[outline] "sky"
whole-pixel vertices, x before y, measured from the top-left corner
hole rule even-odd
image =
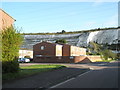
[[[69,31],[75,31],[88,30],[98,28],[113,27],[117,27],[118,25],[118,2],[3,2],[2,5],[2,9],[15,19],[16,19],[15,24],[14,22],[16,28],[21,29],[22,32],[27,33],[37,33],[50,32],[48,33],[57,32],[61,32],[62,30]]]

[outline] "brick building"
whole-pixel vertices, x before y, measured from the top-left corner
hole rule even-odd
[[[90,61],[86,56],[86,50],[85,48],[81,48],[79,47],[73,46],[66,44],[58,44],[47,42],[42,42],[40,43],[39,43],[33,46],[33,61],[36,62],[50,62],[54,63],[52,62],[56,63],[59,62],[66,63],[64,62],[69,63],[76,63],[80,61],[83,61],[84,59],[84,62],[90,62]]]
[[[13,25],[14,21],[17,21],[15,19],[11,17],[11,16],[1,9],[0,10],[0,30],[4,29],[5,28],[9,27]]]
[[[73,46],[66,44],[61,44],[63,45],[62,50],[62,56],[75,56],[86,55],[86,49],[85,48],[81,48],[79,47]]]
[[[43,43],[39,43],[33,46],[33,56],[35,57],[40,55],[41,56],[62,56],[62,45],[57,44],[48,42],[41,42]]]

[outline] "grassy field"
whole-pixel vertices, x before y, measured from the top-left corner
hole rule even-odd
[[[26,77],[36,74],[43,72],[49,71],[62,68],[66,67],[67,66],[59,65],[32,65],[28,66],[20,67],[20,71],[17,73],[10,73],[2,74],[2,79],[3,83],[11,80],[18,79],[25,77]]]

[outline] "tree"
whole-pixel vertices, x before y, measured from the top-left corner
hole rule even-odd
[[[113,61],[113,59],[117,59],[117,53],[113,53],[112,50],[109,50],[109,59],[110,57]]]
[[[65,33],[67,31],[63,30],[62,29],[62,33]]]
[[[100,30],[100,28],[97,29]]]
[[[1,34],[2,38],[2,72],[5,73],[18,72],[19,70],[19,65],[18,60],[20,45],[22,44],[23,38],[18,30],[17,31],[14,27],[11,27],[7,28],[1,31],[3,32]]]
[[[101,58],[104,60],[108,60],[109,56],[109,50],[107,49],[105,50],[104,50],[100,52],[101,54]]]
[[[64,39],[58,39],[60,40],[56,40],[55,44],[56,43],[66,44],[68,42]]]
[[[94,42],[90,42],[90,43],[92,46],[92,50],[96,52],[97,53],[99,53],[100,49],[101,51],[101,46],[98,44]]]
[[[108,58],[111,58],[112,60],[117,58],[117,55],[110,50],[108,49],[108,45],[107,44],[101,45],[94,42],[90,42],[91,47],[90,45],[89,50],[90,50],[97,54],[101,54],[100,55],[103,60],[108,60]]]

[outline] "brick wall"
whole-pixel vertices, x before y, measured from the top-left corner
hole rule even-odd
[[[14,19],[9,15],[7,13],[0,9],[0,30],[5,29],[3,28],[9,27],[14,23],[15,19]]]
[[[101,57],[99,56],[87,56],[87,58],[89,58],[92,62],[101,61],[102,61]]]
[[[34,57],[36,55],[51,56],[62,56],[62,45],[58,45],[53,43],[43,42],[41,43],[39,43],[33,46],[33,50],[34,54],[33,53]]]
[[[75,56],[86,55],[86,50],[87,49],[74,46],[71,46],[70,49],[70,56]]]
[[[69,58],[69,56],[56,56],[58,57],[54,56],[47,56],[45,57],[36,57],[32,60],[35,62],[39,62],[48,63],[74,63],[74,60]]]
[[[33,46],[33,56],[37,55],[41,55],[46,56],[46,55],[49,56],[55,56],[56,54],[55,50],[56,52],[56,45],[43,42],[44,43],[40,43]],[[41,47],[44,47],[44,49],[41,49]]]
[[[88,63],[92,62],[90,59],[85,56],[75,56],[74,58],[74,62],[77,63]]]
[[[59,57],[53,56],[47,56],[43,57],[35,57],[33,61],[35,62],[39,62],[43,63],[41,62],[46,63],[88,63],[98,61],[96,60],[100,59],[100,56],[57,56]]]
[[[62,56],[70,56],[70,45],[66,45],[64,44],[62,48]]]
[[[65,44],[63,44],[63,50],[62,54],[63,52],[62,56],[75,56],[86,55],[86,50],[87,49],[78,47]]]

